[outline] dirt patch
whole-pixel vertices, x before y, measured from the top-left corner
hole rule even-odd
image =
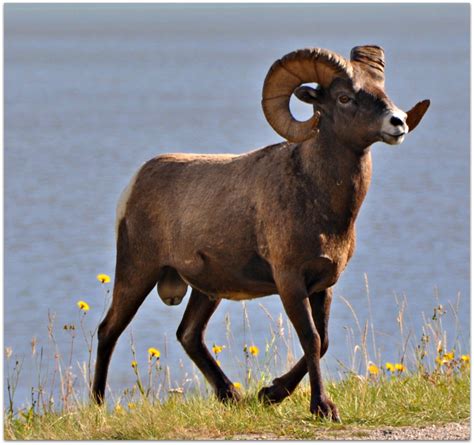
[[[443,425],[431,425],[423,427],[385,427],[374,429],[363,429],[347,427],[342,426],[342,429],[329,429],[319,430],[315,429],[314,437],[307,439],[312,440],[412,440],[432,440],[439,441],[443,440],[462,441],[466,441],[470,439],[470,421],[464,421],[459,423],[451,423]],[[280,437],[269,434],[246,434],[244,435],[237,435],[227,438],[233,440],[293,440],[296,438],[288,437]]]
[[[424,427],[410,427],[384,428],[370,431],[366,439],[371,440],[455,440],[470,440],[470,422],[467,421],[459,423],[452,423],[444,425],[432,425]]]

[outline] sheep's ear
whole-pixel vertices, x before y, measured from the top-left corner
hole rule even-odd
[[[320,96],[320,91],[319,89],[315,89],[311,87],[305,86],[299,86],[294,92],[295,96],[302,101],[306,103],[313,104],[315,104],[318,100]]]
[[[430,100],[423,100],[415,105],[414,107],[407,112],[407,117],[406,124],[411,132],[419,123],[423,117],[430,105]]]

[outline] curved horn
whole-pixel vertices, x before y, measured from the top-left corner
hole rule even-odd
[[[363,45],[352,48],[350,58],[352,62],[356,62],[363,63],[370,66],[371,68],[384,72],[385,63],[384,52],[383,48],[377,45]]]
[[[363,66],[364,71],[368,72],[375,78],[383,83],[384,79],[384,73],[385,61],[383,48],[375,45],[365,45],[354,47],[351,51],[350,59],[352,64],[356,63]]]
[[[265,79],[262,94],[262,106],[266,119],[275,131],[290,142],[301,142],[313,136],[318,124],[320,115],[317,111],[309,120],[301,122],[297,120],[292,116],[289,106],[291,96],[296,88],[304,83],[317,83],[323,87],[328,87],[335,77],[352,78],[352,67],[343,57],[324,49],[312,48],[298,50],[290,53],[275,62],[271,67]]]

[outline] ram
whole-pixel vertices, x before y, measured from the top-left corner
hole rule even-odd
[[[271,67],[264,82],[262,104],[267,121],[286,141],[241,155],[170,154],[158,156],[143,165],[122,194],[117,211],[117,255],[112,304],[100,326],[93,393],[96,402],[103,402],[108,367],[115,343],[154,286],[166,304],[180,304],[189,285],[192,292],[177,334],[178,340],[212,386],[219,400],[239,399],[239,393],[210,354],[204,342],[206,325],[222,299],[243,300],[278,294],[300,340],[304,355],[291,370],[260,391],[259,398],[270,403],[278,403],[292,393],[308,371],[311,389],[310,412],[339,420],[338,410],[324,392],[319,361],[328,348],[328,323],[333,287],[353,254],[355,246],[355,221],[371,180],[371,144],[382,141],[392,145],[401,143],[407,133],[416,127],[429,106],[429,100],[421,101],[406,113],[397,108],[384,92],[384,52],[380,47],[367,45],[352,48],[350,61],[326,49],[314,48],[297,50],[276,61]],[[292,116],[289,105],[292,94],[314,107],[314,113],[308,121],[300,122]],[[303,84],[317,83],[317,89]]]

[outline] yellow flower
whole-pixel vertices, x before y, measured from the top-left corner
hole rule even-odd
[[[122,405],[117,404],[114,409],[116,413],[120,414],[121,412],[122,414],[123,410],[121,406]]]
[[[84,301],[78,301],[77,304],[78,308],[86,312],[89,311],[90,308],[88,304]]]
[[[128,408],[131,410],[135,408],[136,408],[136,404],[132,402],[129,402],[128,404]]]
[[[461,361],[465,363],[469,363],[470,361],[470,356],[468,355],[461,355]]]
[[[222,346],[214,344],[212,348],[213,353],[217,355],[218,354],[222,352],[222,350],[226,347],[222,345]]]
[[[392,364],[394,363],[387,362],[385,365],[385,368],[390,372],[394,372],[396,369],[396,365]]]
[[[241,389],[242,387],[241,383],[239,382],[234,382],[233,385],[236,389]]]
[[[98,274],[97,276],[97,280],[102,283],[109,283],[111,280],[109,276],[105,274]]]
[[[372,364],[370,364],[367,369],[371,375],[377,375],[379,373],[379,369],[376,365]]]
[[[131,367],[133,368],[137,368],[138,364],[137,361],[133,360],[131,363]]]
[[[452,361],[454,358],[454,353],[455,352],[451,351],[447,353],[446,352],[443,356],[443,360],[444,359],[447,361]]]
[[[150,358],[154,357],[159,358],[160,358],[160,351],[157,349],[153,348],[149,348],[148,351]]]
[[[259,348],[256,346],[253,345],[248,348],[248,351],[251,355],[256,356],[259,354]]]
[[[395,363],[395,368],[397,371],[402,372],[406,371],[406,367],[402,364],[401,363],[397,363],[396,365]]]
[[[444,358],[436,357],[436,359],[435,360],[438,365],[443,365],[449,362]]]

